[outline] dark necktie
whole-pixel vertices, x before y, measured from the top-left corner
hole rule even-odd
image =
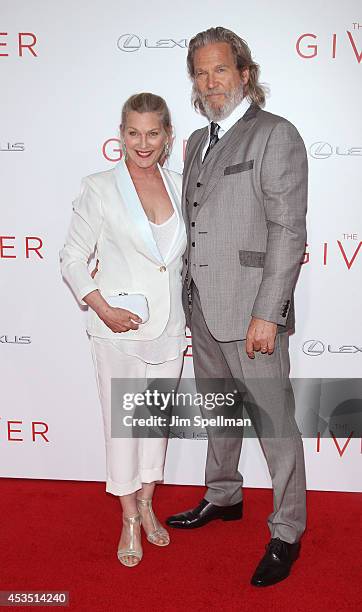
[[[203,161],[205,161],[207,156],[211,150],[219,140],[218,134],[220,127],[217,123],[211,122],[210,131],[210,141],[204,157]]]

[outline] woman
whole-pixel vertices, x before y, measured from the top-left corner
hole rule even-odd
[[[107,491],[120,497],[123,513],[123,526],[117,553],[119,561],[130,568],[137,565],[142,557],[140,528],[141,523],[149,541],[157,546],[167,546],[170,537],[154,515],[152,501],[156,481],[162,480],[166,446],[166,438],[119,438],[111,436],[111,378],[153,379],[168,378],[178,379],[181,373],[184,351],[187,345],[185,337],[185,322],[181,299],[181,257],[186,245],[186,233],[180,210],[181,190],[181,176],[161,167],[170,150],[172,131],[169,109],[163,99],[149,92],[131,96],[124,105],[122,112],[121,133],[123,158],[113,169],[88,176],[82,181],[81,192],[75,203],[73,216],[65,246],[61,253],[62,274],[81,303],[89,306],[87,329],[90,339],[103,415],[106,445]],[[150,317],[143,323],[141,317],[130,309],[111,306],[112,297],[127,293],[146,296]],[[95,249],[99,269],[93,279],[88,269],[88,261]]]

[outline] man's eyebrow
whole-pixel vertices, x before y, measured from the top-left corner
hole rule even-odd
[[[216,68],[226,68],[230,65],[228,64],[222,63],[224,64],[219,64],[214,67]],[[202,67],[198,67],[200,68],[196,68],[195,71],[196,72],[200,71],[204,71],[206,69]]]

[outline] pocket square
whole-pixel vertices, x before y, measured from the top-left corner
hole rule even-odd
[[[254,164],[254,160],[250,160],[241,163],[226,167],[224,171],[224,175],[228,175],[238,173],[249,170],[253,169]]]
[[[239,256],[240,264],[243,266],[250,267],[263,268],[265,261],[265,252],[249,251],[243,250],[239,250]]]

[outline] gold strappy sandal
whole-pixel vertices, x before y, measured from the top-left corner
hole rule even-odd
[[[147,540],[151,543],[158,546],[167,546],[170,542],[170,538],[168,533],[166,529],[162,527],[155,515],[152,506],[152,499],[137,499],[137,506],[140,513],[141,508],[147,508],[150,515],[154,530],[153,533],[147,534]],[[159,538],[163,539],[162,543],[158,542]],[[141,519],[141,525],[142,523],[142,517]]]
[[[129,527],[129,547],[125,549],[118,548],[117,552],[117,556],[119,560],[124,566],[129,567],[134,567],[139,564],[142,558],[143,554],[142,548],[140,545],[138,549],[135,548],[135,535],[134,530],[137,523],[141,526],[141,520],[139,514],[132,517],[123,517],[123,525]],[[134,563],[127,562],[127,557],[134,557],[139,560]]]

